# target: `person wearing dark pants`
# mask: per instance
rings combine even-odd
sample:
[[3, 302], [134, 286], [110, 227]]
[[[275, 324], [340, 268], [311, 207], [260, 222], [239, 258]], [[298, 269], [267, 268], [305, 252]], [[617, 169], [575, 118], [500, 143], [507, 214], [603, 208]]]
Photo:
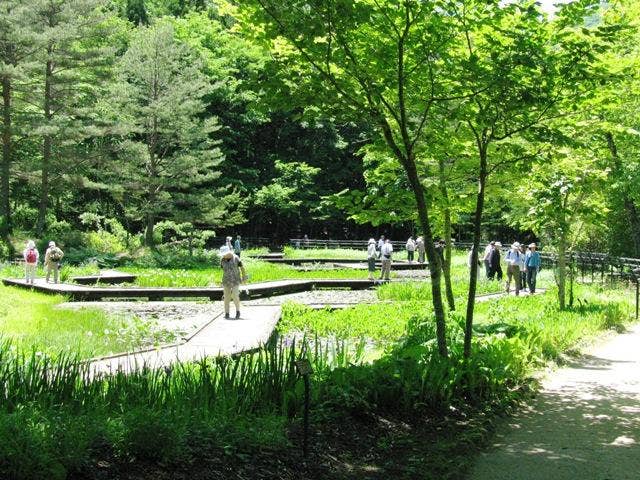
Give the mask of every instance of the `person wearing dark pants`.
[[541, 259], [540, 255], [536, 250], [536, 244], [532, 242], [529, 246], [529, 251], [526, 256], [525, 261], [525, 265], [527, 276], [527, 282], [529, 289], [529, 293], [531, 294], [535, 293], [536, 286], [536, 282], [537, 274], [540, 268], [541, 264]]

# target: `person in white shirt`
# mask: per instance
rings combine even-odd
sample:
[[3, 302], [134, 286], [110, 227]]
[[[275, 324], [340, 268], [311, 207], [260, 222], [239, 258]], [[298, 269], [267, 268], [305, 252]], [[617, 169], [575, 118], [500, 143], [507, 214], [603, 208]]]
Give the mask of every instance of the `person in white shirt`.
[[368, 276], [369, 280], [374, 280], [374, 275], [376, 264], [377, 253], [376, 242], [374, 238], [370, 238], [368, 242], [367, 254], [368, 270]]
[[491, 272], [492, 274], [491, 263], [491, 256], [495, 243], [495, 241], [491, 241], [486, 247], [484, 253], [484, 255], [482, 259], [485, 266], [486, 277], [490, 278], [492, 277]]
[[382, 262], [381, 275], [380, 280], [390, 280], [390, 275], [391, 265], [392, 259], [393, 247], [389, 239], [386, 239], [384, 244], [381, 249], [381, 256]]
[[510, 291], [510, 287], [511, 279], [514, 278], [515, 288], [515, 294], [519, 296], [520, 286], [520, 257], [522, 256], [520, 252], [520, 246], [519, 242], [514, 242], [504, 258], [507, 264], [507, 272], [506, 289], [507, 295]]
[[407, 259], [410, 263], [413, 262], [414, 258], [414, 253], [416, 248], [416, 244], [412, 237], [409, 237], [406, 244], [407, 255]]

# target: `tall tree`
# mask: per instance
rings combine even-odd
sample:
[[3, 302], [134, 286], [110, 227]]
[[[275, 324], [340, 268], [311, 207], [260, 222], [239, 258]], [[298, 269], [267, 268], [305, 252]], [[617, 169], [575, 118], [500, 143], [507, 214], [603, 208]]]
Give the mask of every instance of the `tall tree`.
[[105, 16], [101, 8], [106, 6], [107, 0], [41, 0], [37, 7], [35, 28], [40, 29], [43, 47], [42, 58], [42, 94], [40, 102], [42, 108], [41, 123], [34, 133], [42, 138], [42, 151], [40, 197], [36, 230], [39, 235], [45, 230], [51, 187], [62, 174], [69, 171], [65, 162], [76, 145], [94, 132], [95, 120], [85, 111], [88, 105], [95, 102], [97, 96], [96, 89], [102, 82], [105, 66], [108, 62], [109, 56], [99, 40], [106, 38]]
[[403, 168], [415, 200], [421, 232], [424, 238], [430, 267], [432, 295], [439, 353], [447, 356], [445, 317], [442, 297], [440, 263], [434, 247], [431, 214], [416, 161], [420, 147], [425, 141], [425, 128], [430, 122], [433, 104], [447, 99], [449, 87], [448, 53], [456, 37], [453, 19], [449, 14], [452, 2], [441, 0], [426, 2], [415, 0], [377, 0], [329, 2], [309, 2], [301, 0], [254, 0], [258, 8], [246, 24], [259, 23], [266, 37], [271, 39], [276, 55], [298, 61], [293, 73], [313, 76], [312, 72], [305, 72], [305, 66], [311, 68], [322, 81], [323, 99], [333, 107], [348, 111], [352, 118], [364, 117], [377, 127], [389, 150]]
[[591, 88], [582, 88], [592, 78], [590, 67], [595, 58], [595, 52], [606, 45], [606, 38], [598, 39], [596, 30], [580, 30], [590, 2], [566, 6], [558, 15], [558, 19], [550, 24], [532, 2], [522, 1], [501, 5], [500, 1], [468, 0], [457, 5], [455, 15], [464, 31], [465, 39], [464, 50], [460, 52], [461, 81], [469, 91], [478, 92], [462, 104], [458, 114], [475, 146], [477, 161], [476, 175], [478, 188], [473, 223], [473, 247], [466, 317], [464, 353], [467, 358], [470, 354], [477, 276], [479, 247], [485, 203], [487, 182], [493, 172], [512, 168], [520, 160], [533, 158], [523, 138], [541, 124], [559, 114], [561, 104], [575, 105]]
[[187, 46], [175, 40], [172, 26], [164, 21], [150, 27], [140, 27], [135, 34], [127, 51], [117, 64], [117, 81], [106, 101], [108, 110], [114, 123], [114, 132], [121, 136], [120, 157], [125, 160], [124, 166], [116, 162], [117, 174], [122, 180], [117, 193], [130, 212], [136, 212], [143, 219], [145, 227], [145, 244], [154, 246], [154, 226], [159, 219], [176, 219], [209, 226], [238, 220], [238, 216], [228, 213], [228, 203], [232, 198], [215, 186], [220, 175], [218, 167], [223, 157], [212, 136], [219, 127], [215, 118], [201, 118], [205, 108], [203, 98], [212, 89], [208, 79], [202, 72], [200, 60]]
[[11, 195], [11, 185], [15, 124], [14, 93], [17, 81], [24, 80], [24, 70], [29, 67], [26, 63], [38, 48], [38, 40], [32, 26], [34, 19], [34, 3], [26, 4], [18, 0], [0, 0], [0, 80], [2, 88], [2, 158], [0, 172], [0, 236], [5, 237], [12, 232]]

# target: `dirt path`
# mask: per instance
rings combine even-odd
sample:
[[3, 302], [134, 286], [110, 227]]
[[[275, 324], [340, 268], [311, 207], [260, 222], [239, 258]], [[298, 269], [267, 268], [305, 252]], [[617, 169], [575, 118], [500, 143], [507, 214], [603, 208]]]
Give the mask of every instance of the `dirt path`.
[[618, 336], [595, 348], [588, 354], [562, 369], [551, 374], [537, 397], [531, 401], [528, 407], [508, 420], [498, 431], [492, 448], [479, 457], [468, 478], [472, 480], [537, 480], [620, 480], [640, 478], [640, 325], [631, 330]]

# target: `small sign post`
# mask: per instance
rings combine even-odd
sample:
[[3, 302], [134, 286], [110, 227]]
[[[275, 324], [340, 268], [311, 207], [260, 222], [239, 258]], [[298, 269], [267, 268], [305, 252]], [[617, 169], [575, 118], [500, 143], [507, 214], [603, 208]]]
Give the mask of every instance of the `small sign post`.
[[309, 420], [310, 402], [310, 376], [313, 372], [311, 364], [308, 359], [295, 360], [295, 364], [298, 374], [303, 377], [304, 387], [304, 406], [303, 429], [304, 430], [303, 437], [303, 455], [306, 459], [308, 455]]

